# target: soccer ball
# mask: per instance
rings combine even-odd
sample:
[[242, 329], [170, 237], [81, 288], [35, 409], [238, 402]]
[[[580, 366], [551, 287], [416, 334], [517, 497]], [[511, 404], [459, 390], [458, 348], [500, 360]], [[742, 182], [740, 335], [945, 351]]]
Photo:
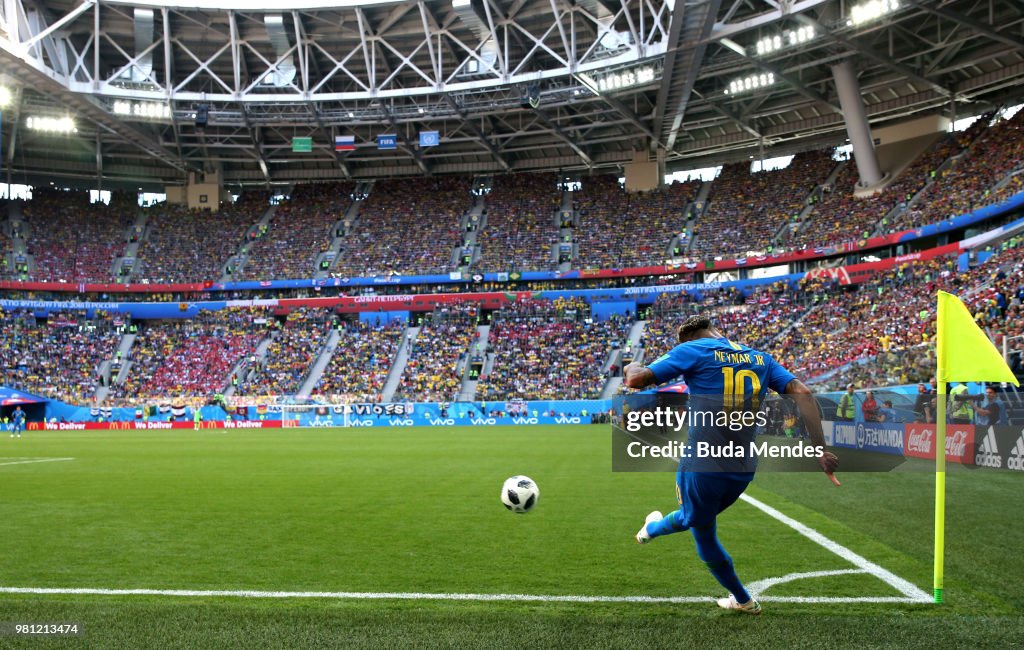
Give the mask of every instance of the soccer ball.
[[525, 476], [512, 476], [503, 483], [501, 494], [501, 500], [505, 507], [511, 511], [519, 514], [528, 512], [535, 507], [539, 498], [539, 488], [533, 480]]

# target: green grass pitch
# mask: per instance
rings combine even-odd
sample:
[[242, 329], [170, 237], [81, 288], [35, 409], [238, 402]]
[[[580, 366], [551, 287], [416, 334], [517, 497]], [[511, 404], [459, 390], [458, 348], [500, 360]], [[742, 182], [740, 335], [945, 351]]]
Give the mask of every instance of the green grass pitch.
[[[611, 431], [601, 426], [135, 432], [29, 432], [21, 439], [0, 438], [0, 588], [84, 588], [213, 591], [409, 593], [555, 596], [704, 597], [724, 595], [697, 557], [689, 535], [670, 536], [640, 548], [632, 538], [647, 511], [674, 508], [674, 475], [611, 473]], [[0, 593], [0, 623], [74, 621], [85, 624], [83, 637], [44, 641], [45, 647], [517, 647], [1012, 647], [1024, 643], [1024, 526], [1020, 521], [1021, 475], [950, 469], [949, 479], [946, 605], [881, 602], [782, 602], [788, 599], [901, 597], [896, 588], [872, 575], [852, 573], [792, 580], [765, 589], [765, 615], [757, 619], [721, 611], [708, 602], [577, 602], [396, 599]], [[748, 494], [930, 593], [933, 476], [921, 471], [885, 474], [840, 474], [845, 484], [837, 489], [817, 474], [760, 474]], [[747, 584], [797, 573], [857, 570], [856, 566], [747, 503], [739, 502], [720, 518], [720, 535]], [[538, 508], [526, 515], [511, 515], [499, 503], [500, 482], [514, 473], [530, 475], [542, 489]], [[0, 636], [0, 647], [43, 647], [40, 640]]]

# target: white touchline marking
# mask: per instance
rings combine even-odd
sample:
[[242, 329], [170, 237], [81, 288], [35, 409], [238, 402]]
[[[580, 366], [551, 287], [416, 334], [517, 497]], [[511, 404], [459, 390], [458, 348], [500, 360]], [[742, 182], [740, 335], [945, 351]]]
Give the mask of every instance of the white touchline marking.
[[[782, 513], [778, 510], [743, 492], [739, 498], [750, 504], [804, 536], [900, 591], [911, 602], [932, 603], [932, 597], [915, 585], [828, 538], [812, 528]], [[885, 601], [826, 601], [820, 602], [887, 602]], [[629, 433], [634, 439], [644, 442], [639, 436]], [[816, 601], [791, 601], [795, 602], [818, 602]], [[678, 463], [679, 457], [673, 457]]]
[[73, 456], [64, 458], [44, 458], [29, 460], [22, 460], [11, 462], [0, 462], [0, 466], [13, 465], [50, 462], [69, 461], [74, 460]]
[[823, 535], [814, 529], [782, 513], [776, 509], [747, 494], [742, 494], [740, 498], [809, 539], [893, 587], [906, 597], [916, 602], [932, 602], [931, 596], [912, 583], [898, 576]]
[[[670, 604], [703, 603], [715, 602], [715, 596], [682, 596], [676, 597], [552, 595], [399, 592], [344, 592], [227, 590], [133, 589], [73, 588], [38, 588], [0, 587], [0, 593], [13, 594], [58, 595], [95, 595], [128, 596], [134, 595], [176, 597], [229, 597], [263, 599], [401, 600], [483, 601], [494, 602], [633, 603]], [[831, 596], [811, 597], [768, 597], [758, 599], [763, 602], [790, 603], [892, 603], [917, 604], [919, 600], [903, 597], [835, 597]]]
[[761, 595], [770, 587], [785, 583], [803, 579], [837, 576], [842, 575], [867, 574], [869, 573], [862, 569], [842, 569], [838, 570], [829, 570], [806, 572], [791, 573], [784, 576], [767, 578], [749, 583], [746, 587], [747, 591]]

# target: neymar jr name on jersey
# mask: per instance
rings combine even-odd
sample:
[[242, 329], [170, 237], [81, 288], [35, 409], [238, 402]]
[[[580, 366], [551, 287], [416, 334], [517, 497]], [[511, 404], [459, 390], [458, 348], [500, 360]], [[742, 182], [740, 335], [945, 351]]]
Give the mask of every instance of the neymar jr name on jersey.
[[760, 354], [744, 352], [733, 352], [717, 350], [713, 352], [715, 361], [724, 364], [743, 364], [763, 366], [765, 365], [764, 355]]

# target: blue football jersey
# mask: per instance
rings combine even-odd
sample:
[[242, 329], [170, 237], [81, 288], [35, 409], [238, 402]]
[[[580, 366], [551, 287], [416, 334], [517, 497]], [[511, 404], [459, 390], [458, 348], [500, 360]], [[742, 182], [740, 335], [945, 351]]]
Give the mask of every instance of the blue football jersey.
[[[723, 338], [701, 338], [678, 345], [649, 366], [658, 384], [672, 380], [685, 379], [689, 394], [689, 445], [692, 451], [700, 441], [717, 448], [733, 445], [749, 450], [756, 433], [756, 425], [740, 425], [742, 413], [754, 414], [759, 411], [769, 388], [781, 394], [795, 377], [768, 354]], [[756, 467], [756, 460], [749, 457], [721, 461], [718, 455], [704, 463], [683, 461], [681, 468], [698, 471], [752, 472]]]
[[649, 366], [659, 384], [681, 377], [685, 378], [690, 394], [701, 395], [750, 395], [763, 399], [768, 388], [784, 394], [786, 387], [795, 377], [768, 354], [722, 338], [701, 338], [678, 345]]

